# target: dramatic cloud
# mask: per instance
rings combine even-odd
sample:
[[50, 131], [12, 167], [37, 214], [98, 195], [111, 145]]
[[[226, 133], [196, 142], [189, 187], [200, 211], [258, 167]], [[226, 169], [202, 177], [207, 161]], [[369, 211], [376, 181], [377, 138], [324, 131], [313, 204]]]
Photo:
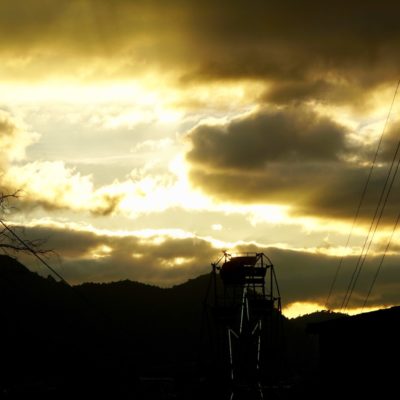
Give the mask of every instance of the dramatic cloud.
[[[362, 103], [370, 89], [396, 81], [398, 59], [395, 49], [400, 33], [396, 19], [391, 12], [377, 12], [376, 4], [370, 1], [364, 2], [355, 1], [348, 5], [336, 3], [324, 4], [310, 0], [295, 4], [289, 1], [279, 1], [265, 2], [260, 1], [210, 4], [199, 6], [197, 23], [193, 24], [191, 32], [197, 45], [195, 50], [200, 54], [197, 74], [192, 74], [191, 78], [216, 79], [259, 79], [269, 83], [265, 96], [266, 100], [280, 103], [289, 101], [315, 99], [340, 103], [351, 102], [354, 106]], [[383, 2], [388, 5], [380, 4], [379, 10], [387, 10], [393, 7], [393, 2]]]
[[200, 125], [191, 133], [190, 138], [193, 147], [186, 157], [190, 162], [224, 170], [230, 170], [245, 171], [261, 169], [267, 164], [279, 161], [294, 162], [314, 160], [337, 161], [342, 153], [346, 152], [345, 136], [346, 130], [328, 118], [319, 117], [314, 113], [302, 108], [293, 108], [288, 110], [276, 111], [262, 111], [244, 118], [234, 120], [226, 126], [214, 126]]
[[[0, 191], [9, 192], [22, 189], [16, 217], [34, 237], [49, 237], [49, 243], [63, 258], [62, 270], [71, 281], [132, 279], [169, 286], [206, 271], [218, 244], [258, 243], [277, 260], [284, 299], [288, 302], [302, 301], [323, 303], [336, 260], [331, 255], [356, 254], [369, 219], [372, 215], [399, 139], [400, 124], [392, 122], [399, 106], [397, 98], [350, 248], [341, 243], [355, 212], [398, 77], [400, 30], [397, 14], [399, 6], [391, 1], [317, 2], [313, 0], [232, 1], [158, 0], [27, 0], [23, 2], [0, 0], [0, 90], [2, 97], [0, 116]], [[396, 255], [391, 254], [385, 269], [393, 281], [382, 279], [374, 305], [397, 303]], [[400, 205], [400, 193], [396, 179], [377, 238], [386, 237]], [[63, 221], [64, 226], [32, 228], [36, 221]], [[154, 229], [153, 234], [121, 233], [121, 229]], [[154, 231], [181, 229], [192, 233], [181, 236]], [[333, 246], [323, 254], [316, 250], [325, 241]], [[345, 285], [343, 281], [333, 301], [338, 305]], [[357, 305], [364, 295], [362, 285], [355, 295]], [[79, 221], [94, 229], [70, 228]]]
[[110, 1], [105, 0], [67, 1], [26, 1], [20, 6], [9, 0], [1, 0], [0, 35], [7, 38], [0, 50], [2, 60], [1, 75], [14, 79], [41, 78], [61, 74], [88, 79], [104, 79], [122, 77], [133, 77], [153, 70], [178, 76], [181, 82], [235, 80], [259, 80], [266, 83], [265, 100], [279, 103], [308, 99], [337, 102], [362, 103], [370, 91], [392, 83], [397, 79], [399, 59], [397, 44], [400, 38], [400, 30], [396, 16], [397, 6], [391, 1], [380, 2], [379, 7], [372, 1], [353, 1], [347, 4], [335, 3], [326, 4], [308, 0], [295, 4], [291, 1], [267, 1], [203, 2], [174, 0], [167, 3], [160, 1]]
[[9, 112], [0, 109], [0, 170], [3, 174], [5, 169], [10, 162], [24, 159], [26, 148], [39, 139], [39, 135], [36, 133], [31, 131], [23, 122], [12, 116]]
[[9, 166], [0, 180], [0, 184], [5, 192], [13, 192], [17, 190], [21, 191], [21, 206], [26, 209], [33, 208], [40, 206], [47, 210], [67, 209], [78, 211], [89, 211], [94, 214], [99, 215], [108, 215], [116, 211], [124, 193], [116, 193], [104, 187], [95, 190], [93, 182], [92, 176], [88, 175], [83, 176], [71, 168], [66, 167], [64, 163], [60, 161], [56, 162], [38, 162]]
[[[219, 258], [222, 251], [207, 240], [182, 232], [178, 235], [153, 232], [154, 233], [133, 232], [119, 235], [82, 229], [81, 230], [65, 227], [37, 226], [24, 229], [28, 237], [43, 238], [47, 240], [45, 246], [54, 250], [61, 255], [61, 264], [52, 259], [53, 264], [66, 279], [73, 283], [92, 281], [103, 282], [129, 279], [164, 286], [171, 286], [210, 272], [210, 263]], [[281, 293], [285, 306], [295, 302], [313, 302], [324, 306], [329, 287], [340, 259], [322, 254], [312, 254], [305, 251], [297, 251], [268, 247], [263, 248], [252, 244], [241, 244], [231, 251], [248, 252], [265, 252], [271, 259], [275, 266]], [[395, 304], [399, 302], [400, 279], [396, 269], [400, 258], [396, 253], [387, 256], [382, 272], [368, 304], [370, 306]], [[351, 307], [361, 307], [381, 256], [376, 255], [368, 260], [362, 273], [352, 299]], [[342, 275], [337, 283], [331, 299], [331, 307], [339, 308], [357, 259], [352, 256], [344, 258]], [[32, 259], [26, 258], [27, 265], [32, 265]], [[42, 267], [41, 272], [46, 274], [49, 272]]]
[[[28, 147], [38, 139], [39, 135], [27, 129], [24, 124], [5, 112], [0, 112], [0, 188], [3, 193], [13, 193], [20, 190], [20, 200], [17, 210], [24, 211], [41, 209], [47, 212], [67, 210], [82, 213], [98, 216], [106, 216], [119, 213], [131, 218], [144, 213], [163, 211], [172, 207], [195, 206], [202, 199], [189, 192], [189, 187], [179, 165], [179, 159], [171, 160], [165, 153], [165, 148], [171, 145], [172, 139], [140, 141], [136, 148], [127, 149], [124, 158], [127, 164], [122, 180], [115, 178], [109, 165], [100, 165], [110, 159], [100, 157], [97, 162], [101, 167], [90, 165], [82, 172], [78, 153], [76, 161], [79, 167], [61, 160], [44, 161], [40, 159], [33, 161], [25, 155]], [[94, 179], [106, 169], [108, 179]], [[155, 151], [162, 153], [158, 159], [152, 158]], [[133, 168], [138, 159], [140, 168]], [[71, 132], [70, 137], [77, 136], [76, 132]], [[112, 160], [112, 151], [108, 157]], [[161, 167], [156, 163], [165, 164]], [[167, 160], [160, 160], [163, 156]]]
[[45, 247], [52, 249], [59, 254], [62, 260], [60, 270], [66, 279], [74, 283], [89, 281], [105, 282], [128, 279], [165, 286], [176, 284], [209, 271], [210, 264], [220, 252], [208, 241], [189, 234], [159, 233], [134, 232], [123, 234], [112, 234], [112, 232], [96, 232], [88, 230], [76, 230], [63, 227], [49, 227], [37, 226], [24, 229], [27, 237], [46, 238]]
[[[253, 204], [267, 203], [283, 204], [292, 207], [291, 214], [336, 218], [353, 218], [365, 182], [369, 171], [369, 163], [372, 158], [371, 144], [365, 145], [351, 141], [351, 132], [326, 117], [322, 117], [301, 107], [296, 107], [275, 111], [262, 111], [221, 126], [200, 125], [191, 132], [188, 137], [192, 147], [186, 155], [191, 167], [190, 175], [192, 183], [218, 199]], [[367, 217], [371, 216], [387, 174], [388, 164], [385, 162], [376, 166], [369, 188], [361, 215]], [[390, 221], [396, 213], [399, 196], [394, 190], [388, 203], [387, 214]], [[384, 141], [383, 160], [388, 160], [387, 152], [393, 152], [391, 141], [397, 132], [396, 126]]]

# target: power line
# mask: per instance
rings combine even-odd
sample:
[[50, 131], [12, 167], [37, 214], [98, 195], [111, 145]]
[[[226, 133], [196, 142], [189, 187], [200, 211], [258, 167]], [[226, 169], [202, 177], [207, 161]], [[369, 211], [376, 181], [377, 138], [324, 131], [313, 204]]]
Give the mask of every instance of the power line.
[[[60, 279], [60, 281], [70, 288], [73, 293], [95, 313], [100, 317], [104, 324], [111, 324], [111, 326], [115, 326], [114, 317], [107, 311], [93, 302], [81, 291], [77, 288], [73, 286], [59, 273], [52, 268], [41, 256], [18, 235], [0, 218], [0, 223], [20, 244], [43, 264], [47, 268]], [[122, 334], [126, 338], [131, 338], [131, 334], [125, 327], [118, 325], [118, 332]], [[123, 355], [121, 359], [122, 359], [126, 356]], [[105, 344], [105, 339], [103, 339]]]
[[[376, 232], [381, 220], [392, 188], [399, 168], [400, 162], [400, 158], [398, 161], [390, 183], [377, 220], [375, 224], [373, 233], [363, 256], [359, 260], [360, 262], [358, 266], [357, 271], [350, 290], [345, 307], [346, 309], [354, 290], [360, 275], [369, 251], [374, 239]], [[394, 162], [400, 149], [400, 139], [397, 147], [390, 169], [388, 173], [386, 182], [381, 195], [385, 192], [386, 186], [389, 178], [391, 174], [393, 168]], [[373, 224], [380, 206], [381, 198], [375, 211], [374, 219], [373, 219], [368, 236], [369, 236]], [[364, 246], [363, 249], [364, 252]]]
[[[18, 235], [0, 218], [0, 223], [4, 228], [8, 232], [23, 246], [23, 249], [28, 251], [42, 263], [47, 268], [60, 279], [60, 281], [66, 285], [84, 304], [96, 314], [99, 316], [103, 326], [102, 331], [109, 325], [115, 329], [127, 339], [130, 340], [132, 336], [130, 332], [123, 326], [121, 324], [115, 325], [115, 321], [112, 315], [107, 311], [97, 305], [88, 298], [84, 293], [73, 286], [59, 273], [53, 268], [28, 244]], [[125, 363], [126, 361], [127, 354], [120, 354], [118, 359]], [[101, 340], [105, 346], [108, 342], [108, 340], [105, 336], [101, 336]]]
[[[373, 169], [373, 166], [372, 166], [362, 193], [362, 195], [359, 203], [357, 209], [354, 220], [353, 221], [351, 229], [346, 242], [345, 249], [347, 249], [349, 245], [350, 239], [352, 235], [356, 222], [358, 218], [359, 214], [365, 195]], [[340, 260], [333, 279], [331, 283], [328, 295], [325, 303], [325, 307], [329, 310], [329, 302], [339, 274], [341, 270], [343, 263], [344, 259], [344, 255], [343, 255]], [[379, 145], [378, 148], [379, 150]]]
[[60, 279], [60, 281], [69, 287], [84, 303], [91, 308], [100, 315], [101, 315], [103, 319], [108, 321], [112, 320], [112, 317], [102, 309], [98, 307], [91, 301], [87, 297], [87, 296], [75, 287], [70, 284], [64, 277], [46, 262], [37, 252], [18, 235], [0, 218], [0, 223], [23, 247], [23, 249], [28, 251], [35, 257], [48, 269], [56, 276]]
[[379, 274], [385, 258], [388, 251], [395, 232], [400, 221], [400, 212], [399, 212], [390, 237], [387, 243], [386, 247], [382, 256], [379, 264], [372, 281], [368, 292], [363, 304], [362, 309], [364, 309], [368, 301]]
[[78, 290], [74, 287], [58, 272], [45, 261], [39, 254], [7, 225], [4, 221], [0, 219], [0, 223], [23, 247], [23, 249], [28, 251], [35, 257], [48, 269], [56, 276], [60, 279], [60, 281], [66, 285], [84, 302], [98, 313], [107, 319], [111, 318], [105, 314], [103, 310], [101, 310], [92, 303], [82, 292]]
[[21, 238], [10, 228], [5, 224], [3, 220], [0, 219], [0, 223], [17, 241], [27, 250], [32, 254], [47, 268], [55, 275], [64, 283], [71, 287], [72, 287], [67, 281], [44, 260], [40, 255]]
[[[369, 172], [365, 183], [363, 189], [356, 211], [352, 226], [347, 239], [345, 247], [347, 249], [349, 245], [355, 226], [359, 216], [362, 205], [364, 201], [365, 197], [372, 175], [380, 149], [386, 129], [393, 107], [397, 94], [400, 84], [400, 78], [397, 83], [393, 98], [389, 109], [381, 135], [379, 140]], [[325, 305], [328, 310], [329, 308], [329, 302], [335, 286], [344, 261], [344, 254], [340, 260], [335, 272], [333, 279], [331, 283], [328, 295], [326, 301]], [[354, 272], [352, 278], [352, 280], [354, 276]]]
[[[346, 310], [358, 280], [369, 250], [374, 238], [378, 226], [382, 217], [390, 193], [399, 167], [399, 162], [397, 165], [388, 189], [386, 193], [386, 189], [391, 176], [396, 159], [400, 149], [400, 140], [399, 140], [388, 171], [383, 188], [382, 188], [378, 202], [366, 237], [360, 254], [353, 272], [345, 295], [341, 305], [341, 310]], [[399, 78], [391, 104], [384, 126], [381, 137], [382, 138], [387, 126], [399, 88], [400, 82]], [[379, 216], [377, 222], [375, 222], [379, 211], [380, 210]], [[374, 229], [371, 239], [370, 238], [373, 227]]]

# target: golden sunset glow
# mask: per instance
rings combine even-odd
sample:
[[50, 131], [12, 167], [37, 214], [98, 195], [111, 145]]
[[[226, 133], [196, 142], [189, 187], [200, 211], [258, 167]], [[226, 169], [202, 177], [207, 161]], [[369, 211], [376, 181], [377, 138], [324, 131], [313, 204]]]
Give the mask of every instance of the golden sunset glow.
[[[377, 38], [365, 29], [362, 14], [343, 22], [340, 32], [321, 28], [332, 23], [308, 7], [301, 8], [285, 30], [287, 13], [277, 4], [225, 6], [203, 2], [91, 1], [27, 1], [20, 10], [9, 0], [0, 0], [0, 35], [5, 39], [0, 47], [0, 186], [2, 194], [20, 190], [18, 203], [7, 217], [10, 223], [45, 235], [64, 261], [71, 281], [121, 279], [128, 277], [166, 287], [209, 271], [210, 263], [224, 250], [259, 250], [269, 253], [283, 282], [286, 315], [293, 316], [321, 309], [339, 259], [344, 261], [333, 303], [338, 304], [370, 227], [370, 220], [396, 145], [399, 124], [400, 100], [394, 100], [390, 119], [386, 121], [398, 77], [397, 40], [387, 40], [384, 28]], [[351, 307], [355, 311], [391, 235], [400, 192], [394, 187], [370, 247], [364, 280]], [[396, 271], [399, 255], [399, 237], [395, 234], [387, 253], [387, 275], [380, 282], [371, 308], [395, 304], [400, 275]], [[387, 121], [386, 132], [370, 183], [370, 187], [354, 228], [353, 219], [379, 138]], [[79, 268], [83, 259], [90, 267], [90, 274]], [[107, 273], [99, 272], [98, 264], [107, 265]], [[290, 284], [291, 277], [298, 280], [298, 288]], [[147, 272], [141, 269], [147, 262], [152, 265]], [[64, 248], [66, 239], [75, 250]], [[310, 288], [309, 297], [299, 287]], [[112, 262], [123, 266], [113, 271]], [[150, 262], [152, 253], [158, 262]]]

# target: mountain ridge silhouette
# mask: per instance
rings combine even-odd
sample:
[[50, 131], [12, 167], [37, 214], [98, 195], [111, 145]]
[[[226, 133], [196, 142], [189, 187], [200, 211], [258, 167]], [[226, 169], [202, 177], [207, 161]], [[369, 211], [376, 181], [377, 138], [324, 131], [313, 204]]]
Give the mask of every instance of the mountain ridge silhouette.
[[[209, 274], [202, 275], [170, 288], [163, 288], [129, 280], [106, 283], [85, 283], [70, 287], [49, 277], [45, 278], [31, 271], [14, 258], [0, 254], [0, 299], [5, 306], [0, 313], [6, 327], [0, 334], [1, 341], [8, 344], [1, 361], [7, 372], [0, 380], [0, 388], [6, 393], [49, 393], [66, 394], [78, 391], [89, 394], [108, 394], [118, 397], [136, 394], [142, 377], [170, 377], [187, 382], [187, 376], [195, 372], [200, 350], [199, 344], [202, 321], [203, 303], [209, 281]], [[291, 320], [284, 318], [290, 374], [308, 375], [315, 366], [317, 355], [316, 338], [306, 334], [306, 327], [309, 323], [338, 317], [335, 313], [319, 312]]]

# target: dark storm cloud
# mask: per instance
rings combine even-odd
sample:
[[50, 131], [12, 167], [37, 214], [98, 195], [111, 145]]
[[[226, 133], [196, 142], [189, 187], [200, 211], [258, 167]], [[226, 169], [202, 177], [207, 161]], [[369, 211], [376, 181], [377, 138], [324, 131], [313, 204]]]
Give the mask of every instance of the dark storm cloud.
[[293, 80], [279, 80], [271, 82], [270, 88], [258, 99], [262, 102], [270, 102], [278, 104], [296, 104], [313, 100], [317, 100], [327, 104], [343, 104], [350, 103], [355, 108], [361, 108], [368, 103], [368, 99], [369, 91], [354, 81], [350, 82], [328, 82], [322, 79], [315, 80], [311, 79]]
[[224, 170], [249, 170], [263, 168], [267, 163], [279, 161], [293, 162], [305, 160], [320, 160], [329, 161], [338, 160], [341, 154], [346, 151], [345, 135], [346, 130], [328, 118], [319, 117], [315, 114], [303, 108], [291, 108], [279, 111], [271, 111], [265, 110], [241, 119], [234, 120], [225, 126], [214, 126], [200, 125], [190, 135], [192, 150], [187, 154], [187, 158], [190, 162]]
[[290, 1], [263, 1], [226, 3], [212, 8], [205, 6], [201, 8], [198, 22], [193, 29], [201, 64], [193, 78], [218, 79], [255, 78], [271, 82], [270, 89], [265, 94], [266, 100], [279, 102], [296, 99], [315, 98], [322, 100], [351, 101], [361, 101], [359, 95], [384, 83], [396, 81], [399, 60], [396, 49], [400, 34], [397, 18], [392, 13], [398, 6], [393, 2], [385, 2], [378, 5], [371, 1], [363, 2], [355, 1], [347, 4], [335, 2], [317, 2], [309, 0], [295, 3]]
[[[339, 258], [320, 254], [312, 254], [307, 252], [273, 248], [258, 248], [253, 245], [240, 246], [240, 251], [264, 251], [273, 262], [284, 306], [294, 302], [314, 302], [325, 305], [331, 283], [339, 262]], [[377, 306], [398, 304], [400, 298], [399, 294], [400, 284], [400, 273], [398, 266], [400, 259], [398, 255], [391, 255], [386, 258], [368, 302], [368, 306]], [[381, 257], [375, 256], [368, 259], [361, 272], [349, 304], [349, 308], [362, 307]], [[339, 275], [330, 300], [330, 308], [340, 308], [342, 301], [347, 290], [350, 279], [356, 265], [358, 257], [350, 256], [344, 258], [341, 271]]]
[[[84, 58], [87, 75], [93, 73], [98, 79], [114, 73], [133, 77], [140, 70], [161, 67], [163, 71], [178, 72], [182, 83], [203, 80], [259, 79], [267, 82], [269, 88], [264, 97], [268, 101], [283, 103], [295, 100], [314, 99], [351, 103], [362, 102], [361, 96], [367, 96], [369, 90], [398, 79], [400, 29], [397, 16], [398, 4], [392, 1], [353, 1], [349, 2], [281, 1], [187, 1], [175, 0], [167, 2], [161, 1], [92, 0], [72, 1], [29, 0], [22, 2], [1, 0], [0, 35], [5, 39], [0, 48], [0, 54], [18, 60], [5, 67], [22, 77], [24, 73], [30, 75], [51, 74], [64, 67], [73, 74]], [[98, 68], [98, 61], [107, 61], [109, 68]], [[17, 74], [18, 64], [22, 68]]]
[[[163, 241], [145, 240], [137, 236], [115, 237], [90, 232], [58, 228], [35, 227], [25, 229], [25, 235], [31, 238], [43, 238], [47, 240], [45, 246], [56, 251], [63, 261], [59, 265], [54, 258], [49, 261], [68, 281], [74, 283], [92, 281], [103, 282], [129, 279], [164, 286], [171, 286], [210, 272], [210, 263], [219, 258], [221, 252], [205, 240], [197, 238], [174, 238], [163, 236]], [[265, 252], [274, 263], [284, 306], [294, 302], [316, 302], [324, 304], [335, 271], [338, 264], [338, 258], [320, 254], [274, 248], [261, 248], [254, 245], [240, 245], [236, 251]], [[399, 255], [388, 255], [368, 305], [392, 305], [400, 302], [400, 274], [398, 269]], [[355, 290], [351, 306], [358, 307], [362, 304], [379, 261], [381, 257], [372, 257], [367, 262]], [[332, 297], [332, 306], [336, 308], [340, 305], [356, 262], [356, 257], [346, 257], [343, 263], [342, 271]], [[100, 258], [93, 258], [92, 252], [101, 246], [108, 246], [111, 251]], [[171, 262], [178, 258], [185, 259], [185, 263], [172, 266]], [[32, 258], [23, 258], [27, 266], [34, 264]], [[158, 234], [150, 239], [161, 239]], [[41, 270], [47, 275], [47, 270]]]
[[[372, 159], [375, 143], [371, 145], [356, 144], [349, 140], [349, 131], [327, 118], [322, 118], [302, 107], [292, 107], [274, 112], [261, 111], [244, 118], [235, 120], [224, 126], [212, 126], [202, 125], [194, 129], [188, 136], [192, 148], [186, 155], [191, 167], [190, 176], [192, 184], [218, 199], [243, 203], [272, 203], [285, 204], [293, 207], [292, 214], [340, 218], [353, 218], [359, 200], [369, 171], [368, 162]], [[389, 166], [387, 162], [393, 155], [398, 134], [398, 127], [394, 126], [385, 137], [377, 165], [371, 178], [368, 190], [360, 217], [371, 217], [383, 186]], [[383, 217], [390, 221], [396, 213], [400, 197], [396, 182]]]
[[[65, 278], [72, 283], [91, 281], [101, 282], [128, 279], [165, 286], [169, 286], [199, 275], [208, 271], [210, 264], [219, 252], [206, 240], [195, 238], [175, 238], [164, 235], [155, 235], [147, 239], [136, 236], [111, 236], [104, 234], [98, 234], [88, 231], [79, 231], [66, 228], [40, 227], [24, 228], [25, 236], [31, 238], [40, 238], [45, 240], [43, 247], [52, 250], [59, 255], [62, 261], [58, 268]], [[102, 246], [106, 246], [105, 252]], [[54, 258], [54, 262], [58, 261]]]

